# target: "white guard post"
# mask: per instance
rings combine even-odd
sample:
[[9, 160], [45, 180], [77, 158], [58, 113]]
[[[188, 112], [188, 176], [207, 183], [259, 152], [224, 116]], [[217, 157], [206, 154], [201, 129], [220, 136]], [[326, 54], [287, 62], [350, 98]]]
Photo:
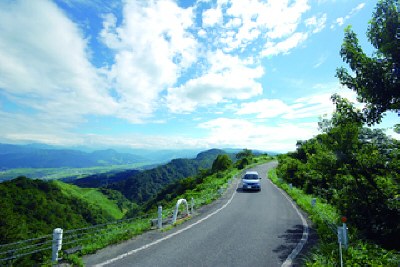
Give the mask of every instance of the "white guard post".
[[59, 228], [57, 228], [53, 230], [53, 234], [52, 253], [52, 261], [54, 262], [58, 262], [58, 253], [61, 249], [62, 247], [62, 243], [63, 229]]
[[179, 199], [177, 202], [173, 216], [173, 220], [172, 222], [173, 224], [176, 223], [178, 213], [180, 204], [183, 203], [184, 203], [186, 207], [186, 211], [188, 215], [189, 213], [187, 200], [186, 202], [186, 199]]
[[158, 225], [158, 229], [161, 229], [162, 227], [162, 207], [160, 204], [158, 207], [158, 217], [157, 221]]

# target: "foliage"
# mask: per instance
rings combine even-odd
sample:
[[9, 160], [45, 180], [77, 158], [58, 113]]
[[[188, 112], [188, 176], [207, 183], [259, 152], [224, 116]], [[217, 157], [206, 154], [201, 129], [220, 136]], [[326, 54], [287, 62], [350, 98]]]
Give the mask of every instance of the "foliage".
[[[318, 233], [319, 239], [318, 245], [314, 248], [312, 252], [307, 255], [303, 264], [306, 266], [340, 266], [338, 246], [336, 232], [334, 231], [339, 222], [340, 214], [336, 207], [327, 203], [325, 199], [317, 198], [313, 195], [307, 194], [302, 190], [295, 187], [291, 188], [278, 177], [275, 169], [271, 169], [268, 174], [268, 178], [274, 183], [286, 191], [308, 215], [312, 221]], [[400, 261], [400, 254], [395, 251], [390, 251], [368, 242], [364, 240], [357, 239], [357, 230], [350, 221], [349, 225], [349, 246], [348, 250], [343, 250], [343, 257], [345, 266], [397, 266]], [[314, 197], [317, 202], [313, 208], [311, 201]]]
[[75, 196], [66, 194], [60, 187], [60, 182], [56, 183], [29, 179], [24, 177], [20, 177], [13, 180], [4, 182], [0, 184], [0, 201], [2, 205], [0, 220], [0, 228], [1, 244], [8, 243], [24, 239], [50, 234], [54, 228], [60, 228], [67, 229], [83, 227], [88, 225], [102, 223], [114, 219], [109, 212], [101, 208], [98, 202], [96, 206], [94, 203]]
[[57, 185], [61, 190], [64, 195], [68, 197], [79, 199], [86, 203], [90, 206], [104, 211], [108, 217], [115, 219], [119, 219], [123, 218], [125, 212], [130, 206], [130, 202], [119, 192], [114, 190], [108, 189], [86, 188], [81, 188], [77, 186], [64, 183], [57, 181], [52, 182]]
[[310, 140], [298, 142], [297, 150], [293, 153], [279, 157], [278, 175], [294, 185], [320, 197], [335, 205], [342, 213], [346, 215], [359, 230], [361, 236], [379, 243], [389, 248], [399, 248], [400, 244], [392, 236], [400, 236], [400, 228], [398, 224], [400, 220], [400, 213], [396, 205], [398, 205], [400, 169], [400, 151], [399, 142], [386, 136], [381, 130], [373, 130], [362, 127], [361, 114], [350, 102], [335, 95], [333, 100], [336, 104], [336, 111], [331, 120], [320, 123], [323, 133]]
[[245, 149], [244, 150], [236, 154], [236, 158], [237, 160], [236, 164], [235, 164], [238, 169], [244, 169], [245, 167], [253, 162], [254, 155], [252, 151], [253, 150]]
[[364, 110], [364, 117], [367, 122], [372, 123], [380, 122], [384, 112], [389, 110], [396, 111], [400, 111], [400, 38], [400, 14], [398, 8], [398, 0], [380, 0], [377, 5], [369, 26], [367, 34], [368, 39], [377, 51], [372, 57], [368, 57], [363, 51], [358, 41], [357, 35], [352, 31], [351, 27], [346, 28], [344, 41], [340, 53], [344, 62], [348, 63], [350, 68], [355, 75], [354, 77], [343, 67], [338, 69], [336, 74], [342, 84], [357, 92], [358, 100], [368, 104]]
[[212, 165], [211, 171], [214, 173], [215, 173], [227, 170], [232, 167], [233, 164], [231, 159], [227, 156], [229, 155], [223, 154], [225, 155], [218, 155], [216, 159], [214, 161]]
[[[72, 229], [86, 227], [90, 225], [104, 223], [122, 216], [122, 213], [114, 214], [110, 209], [117, 209], [116, 204], [108, 200], [98, 192], [94, 190], [88, 190], [84, 193], [74, 186], [62, 184], [61, 182], [49, 182], [38, 180], [29, 179], [25, 177], [18, 177], [16, 179], [0, 183], [0, 244], [6, 244], [22, 240], [49, 235], [55, 228]], [[18, 260], [14, 264], [21, 266], [32, 266], [36, 262], [43, 262], [48, 256], [49, 251], [45, 251]], [[102, 204], [107, 204], [103, 208]]]
[[149, 170], [140, 171], [134, 170], [108, 174], [102, 174], [91, 176], [73, 181], [74, 184], [86, 187], [102, 187], [119, 191], [129, 200], [139, 205], [147, 201], [157, 194], [164, 187], [169, 184], [187, 177], [195, 175], [202, 169], [209, 169], [218, 155], [226, 153], [223, 150], [213, 149], [198, 154], [195, 159], [175, 159], [168, 163]]

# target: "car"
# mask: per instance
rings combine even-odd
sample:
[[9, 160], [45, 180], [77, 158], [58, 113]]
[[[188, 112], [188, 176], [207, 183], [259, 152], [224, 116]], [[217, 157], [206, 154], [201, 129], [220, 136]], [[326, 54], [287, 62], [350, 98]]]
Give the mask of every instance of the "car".
[[260, 177], [257, 171], [247, 171], [244, 175], [242, 179], [242, 189], [243, 191], [248, 190], [253, 190], [260, 191], [261, 189]]

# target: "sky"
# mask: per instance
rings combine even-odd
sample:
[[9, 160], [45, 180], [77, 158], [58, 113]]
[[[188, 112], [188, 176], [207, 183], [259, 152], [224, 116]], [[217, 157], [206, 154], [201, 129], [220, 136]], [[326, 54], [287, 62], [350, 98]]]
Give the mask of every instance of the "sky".
[[[336, 68], [346, 66], [339, 54], [346, 26], [350, 25], [357, 34], [363, 48], [370, 56], [374, 51], [365, 36], [376, 2], [363, 0], [199, 0], [195, 1], [183, 0], [104, 1], [98, 0], [16, 0], [0, 0], [0, 143], [41, 143], [60, 146], [112, 147], [162, 149], [244, 148], [280, 152], [293, 151], [297, 140], [306, 140], [318, 134], [318, 120], [325, 114], [329, 117], [335, 109], [329, 97], [335, 92], [355, 102], [357, 97], [352, 91], [341, 86], [335, 75]], [[400, 121], [396, 113], [388, 113], [379, 127], [387, 129], [387, 134], [400, 139], [391, 127]]]

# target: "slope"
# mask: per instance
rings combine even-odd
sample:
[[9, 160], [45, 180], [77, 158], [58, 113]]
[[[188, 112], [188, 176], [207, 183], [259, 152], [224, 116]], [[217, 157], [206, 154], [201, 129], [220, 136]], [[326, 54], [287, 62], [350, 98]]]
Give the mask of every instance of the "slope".
[[226, 154], [225, 151], [217, 149], [213, 149], [199, 153], [195, 159], [175, 159], [168, 163], [152, 169], [138, 172], [136, 171], [128, 171], [117, 173], [91, 176], [73, 181], [74, 184], [87, 187], [95, 187], [102, 186], [106, 188], [116, 190], [120, 192], [128, 199], [138, 204], [141, 204], [148, 200], [160, 191], [164, 187], [169, 184], [187, 177], [196, 175], [201, 169], [209, 169], [217, 156], [221, 154]]
[[110, 200], [100, 192], [89, 189], [82, 190], [74, 186], [62, 184], [61, 182], [49, 182], [38, 180], [29, 179], [25, 177], [19, 177], [12, 180], [0, 183], [0, 243], [3, 244], [25, 239], [50, 234], [54, 228], [73, 229], [106, 222], [122, 217], [122, 210], [118, 211], [118, 207], [115, 203], [115, 200]]

